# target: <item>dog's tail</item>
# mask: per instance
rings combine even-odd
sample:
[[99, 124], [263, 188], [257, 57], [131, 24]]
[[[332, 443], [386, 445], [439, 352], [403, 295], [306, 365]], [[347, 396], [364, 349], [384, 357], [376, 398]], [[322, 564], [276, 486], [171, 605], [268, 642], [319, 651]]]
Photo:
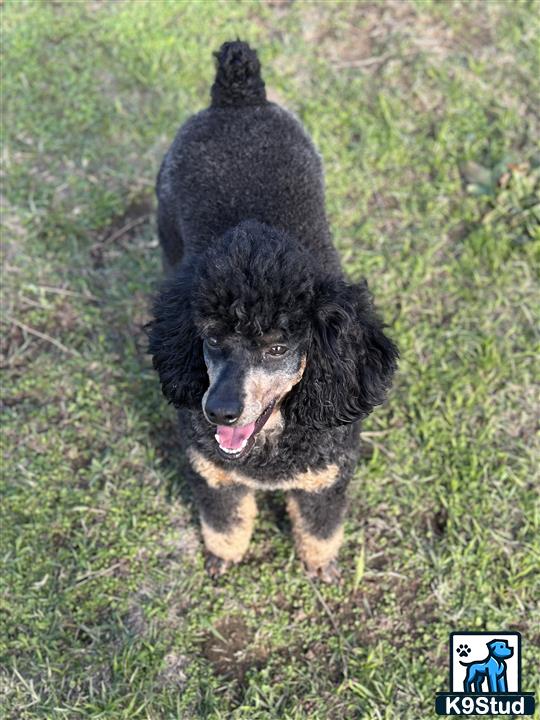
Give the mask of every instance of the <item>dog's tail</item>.
[[214, 53], [217, 69], [216, 78], [211, 90], [212, 106], [217, 107], [238, 107], [250, 105], [260, 105], [266, 103], [265, 85], [260, 75], [260, 64], [256, 51], [252, 50], [247, 43], [237, 40], [230, 42], [225, 42], [218, 51]]

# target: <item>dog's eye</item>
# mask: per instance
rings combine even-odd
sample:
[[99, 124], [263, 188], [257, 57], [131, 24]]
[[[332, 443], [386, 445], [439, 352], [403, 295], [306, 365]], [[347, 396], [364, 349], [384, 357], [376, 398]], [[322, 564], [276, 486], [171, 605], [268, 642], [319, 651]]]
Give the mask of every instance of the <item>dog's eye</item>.
[[277, 356], [284, 355], [288, 350], [287, 346], [281, 345], [275, 345], [270, 347], [267, 351], [268, 354], [272, 356]]
[[214, 337], [208, 337], [204, 340], [206, 340], [207, 345], [213, 348], [217, 348], [219, 345], [219, 341]]

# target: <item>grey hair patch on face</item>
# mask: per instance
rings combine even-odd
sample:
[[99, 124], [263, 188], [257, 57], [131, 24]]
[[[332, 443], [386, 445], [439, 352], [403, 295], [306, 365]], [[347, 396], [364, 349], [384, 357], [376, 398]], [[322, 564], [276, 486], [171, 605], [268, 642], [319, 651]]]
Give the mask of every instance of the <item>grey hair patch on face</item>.
[[244, 401], [244, 411], [242, 421], [250, 422], [258, 417], [273, 401], [277, 407], [294, 386], [301, 380], [306, 366], [306, 355], [299, 356], [297, 355], [280, 362], [279, 368], [270, 370], [264, 367], [255, 368], [248, 370], [245, 377], [243, 393]]

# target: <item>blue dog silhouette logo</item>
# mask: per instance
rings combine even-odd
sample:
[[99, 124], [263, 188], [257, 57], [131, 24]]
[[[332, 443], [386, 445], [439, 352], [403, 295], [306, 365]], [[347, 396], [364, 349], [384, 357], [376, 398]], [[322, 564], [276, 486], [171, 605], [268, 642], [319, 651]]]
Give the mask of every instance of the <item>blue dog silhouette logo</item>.
[[[507, 670], [505, 660], [513, 656], [514, 649], [510, 647], [506, 639], [494, 639], [486, 644], [488, 651], [487, 657], [481, 661], [464, 662], [460, 659], [459, 663], [467, 668], [466, 675], [462, 685], [465, 693], [481, 693], [483, 683], [487, 680], [489, 693], [508, 693]], [[466, 646], [461, 645], [461, 653], [458, 646], [457, 652], [460, 657], [464, 657]]]
[[521, 691], [521, 635], [517, 632], [470, 632], [465, 631], [450, 633], [450, 691], [437, 693], [435, 708], [438, 715], [533, 715], [535, 706], [534, 693]]

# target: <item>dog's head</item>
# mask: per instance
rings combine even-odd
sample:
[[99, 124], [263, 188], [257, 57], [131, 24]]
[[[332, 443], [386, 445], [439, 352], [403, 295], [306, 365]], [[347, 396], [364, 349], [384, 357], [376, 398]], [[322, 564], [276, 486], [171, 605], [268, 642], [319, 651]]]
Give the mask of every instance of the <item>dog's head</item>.
[[513, 648], [509, 647], [507, 641], [499, 639], [494, 639], [488, 643], [488, 647], [491, 655], [497, 659], [505, 659], [513, 656]]
[[354, 285], [328, 274], [312, 260], [311, 256], [281, 232], [251, 220], [236, 227], [219, 240], [204, 255], [186, 263], [158, 297], [154, 309], [155, 320], [150, 324], [150, 350], [166, 397], [177, 406], [202, 407], [207, 420], [216, 427], [216, 444], [224, 456], [232, 460], [247, 456], [259, 431], [279, 421], [324, 429], [360, 419], [383, 401], [397, 363], [397, 347], [384, 335], [365, 282]]

